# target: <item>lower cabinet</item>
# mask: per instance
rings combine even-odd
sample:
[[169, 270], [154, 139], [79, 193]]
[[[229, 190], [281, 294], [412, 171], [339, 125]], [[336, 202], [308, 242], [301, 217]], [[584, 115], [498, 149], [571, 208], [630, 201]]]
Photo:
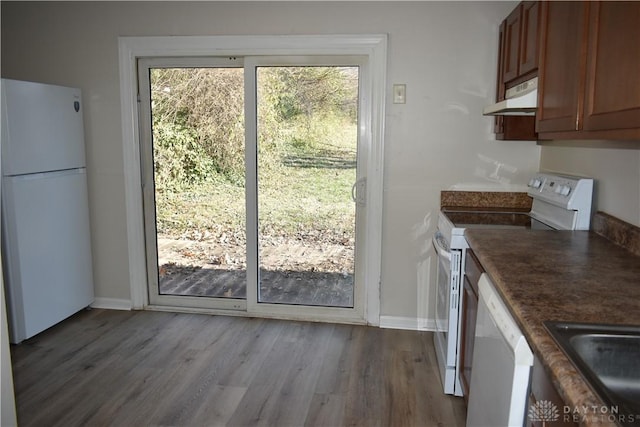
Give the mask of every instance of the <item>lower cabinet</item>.
[[465, 269], [464, 282], [462, 292], [462, 317], [461, 321], [462, 329], [461, 333], [460, 358], [460, 380], [462, 387], [465, 400], [468, 404], [469, 392], [469, 386], [471, 378], [473, 348], [477, 314], [478, 300], [478, 281], [481, 275], [484, 270], [472, 251], [467, 249], [465, 259]]
[[565, 419], [564, 409], [565, 403], [554, 387], [539, 359], [535, 356], [531, 379], [531, 390], [529, 396], [529, 406], [528, 411], [527, 426], [536, 427], [542, 427], [579, 426], [570, 419]]

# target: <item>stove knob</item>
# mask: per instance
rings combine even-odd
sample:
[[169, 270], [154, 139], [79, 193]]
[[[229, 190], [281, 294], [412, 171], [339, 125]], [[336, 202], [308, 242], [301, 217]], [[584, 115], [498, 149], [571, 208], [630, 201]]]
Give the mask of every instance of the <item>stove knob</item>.
[[561, 190], [560, 194], [564, 196], [568, 196], [569, 195], [571, 191], [571, 187], [567, 186], [563, 186]]
[[541, 180], [537, 178], [533, 178], [529, 183], [529, 186], [535, 189], [537, 189], [541, 186], [542, 182]]

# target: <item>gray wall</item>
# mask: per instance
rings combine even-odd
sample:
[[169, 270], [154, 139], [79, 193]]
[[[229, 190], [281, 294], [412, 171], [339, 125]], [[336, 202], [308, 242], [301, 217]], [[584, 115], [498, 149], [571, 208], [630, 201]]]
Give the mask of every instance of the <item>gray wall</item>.
[[[522, 189], [531, 174], [539, 168], [540, 148], [533, 142], [501, 142], [492, 140], [492, 119], [480, 116], [482, 107], [494, 99], [497, 25], [517, 3], [513, 2], [256, 2], [139, 2], [2, 2], [2, 77], [81, 87], [84, 96], [96, 296], [128, 301], [129, 287], [118, 69], [118, 36], [258, 34], [322, 34], [385, 33], [389, 35], [383, 225], [381, 314], [393, 319], [433, 318], [435, 259], [429, 239], [436, 226], [440, 190], [455, 187]], [[404, 83], [407, 88], [407, 104], [391, 105], [391, 84]]]
[[542, 150], [540, 167], [547, 170], [587, 176], [595, 178], [594, 201], [595, 208], [608, 213], [630, 223], [640, 227], [640, 141], [556, 141], [549, 145], [542, 146]]

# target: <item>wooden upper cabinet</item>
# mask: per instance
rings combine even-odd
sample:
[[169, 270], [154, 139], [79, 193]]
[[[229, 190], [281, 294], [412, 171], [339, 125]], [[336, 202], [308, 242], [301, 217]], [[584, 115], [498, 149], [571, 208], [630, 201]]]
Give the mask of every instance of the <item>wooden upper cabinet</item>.
[[597, 2], [590, 5], [589, 22], [586, 98], [584, 112], [584, 131], [598, 131], [612, 129], [621, 129], [640, 128], [640, 2]]
[[519, 4], [503, 22], [504, 32], [502, 80], [510, 87], [533, 76], [538, 67], [539, 14], [540, 2], [534, 1], [527, 1]]
[[[505, 78], [509, 78], [513, 81], [519, 77], [522, 66], [522, 39], [519, 34], [522, 30], [521, 17], [528, 8], [523, 6], [533, 2], [527, 2], [520, 5], [511, 13], [509, 18], [505, 19], [499, 28], [498, 49], [498, 58], [496, 100], [500, 101], [505, 99], [505, 93], [506, 89]], [[535, 118], [531, 116], [507, 116], [497, 115], [494, 120], [494, 131], [497, 140], [536, 140], [537, 136], [535, 132]], [[535, 68], [537, 68], [537, 41], [534, 48], [536, 52]], [[507, 67], [515, 71], [515, 75], [511, 78], [512, 72], [506, 72]], [[532, 52], [531, 43], [526, 43], [528, 52]], [[527, 72], [534, 70], [527, 65]]]
[[519, 75], [523, 76], [538, 69], [539, 44], [540, 5], [540, 2], [534, 1], [530, 1], [522, 3], [521, 33], [521, 37], [519, 55]]
[[505, 98], [504, 71], [505, 53], [504, 55], [505, 47], [506, 20], [502, 22], [499, 28], [498, 47], [497, 87], [496, 88], [496, 99], [499, 101]]
[[521, 29], [522, 3], [507, 17], [504, 23], [504, 33], [503, 68], [503, 74], [502, 79], [505, 83], [515, 79], [519, 76], [519, 52], [521, 41]]
[[541, 52], [538, 73], [538, 88], [539, 92], [536, 128], [538, 133], [551, 132], [574, 131], [581, 128], [579, 113], [583, 105], [583, 90], [585, 78], [586, 45], [584, 39], [586, 28], [586, 13], [589, 5], [585, 2], [566, 2], [543, 2], [541, 13]]
[[[504, 40], [506, 21], [503, 21], [499, 28], [498, 47], [497, 85], [496, 88], [496, 101], [502, 101], [505, 97], [505, 90], [503, 78], [504, 56]], [[495, 116], [494, 123], [494, 131], [497, 139], [504, 139], [504, 116]]]
[[640, 38], [640, 2], [593, 2], [542, 2], [541, 39], [539, 66], [539, 91], [536, 129], [541, 139], [640, 139]]

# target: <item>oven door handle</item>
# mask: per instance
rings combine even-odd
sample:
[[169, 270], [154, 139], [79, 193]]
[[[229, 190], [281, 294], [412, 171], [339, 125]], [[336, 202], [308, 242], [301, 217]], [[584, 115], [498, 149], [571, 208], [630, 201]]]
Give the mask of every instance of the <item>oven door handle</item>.
[[438, 256], [442, 257], [451, 262], [451, 253], [444, 237], [440, 231], [437, 231], [432, 238], [432, 242]]

